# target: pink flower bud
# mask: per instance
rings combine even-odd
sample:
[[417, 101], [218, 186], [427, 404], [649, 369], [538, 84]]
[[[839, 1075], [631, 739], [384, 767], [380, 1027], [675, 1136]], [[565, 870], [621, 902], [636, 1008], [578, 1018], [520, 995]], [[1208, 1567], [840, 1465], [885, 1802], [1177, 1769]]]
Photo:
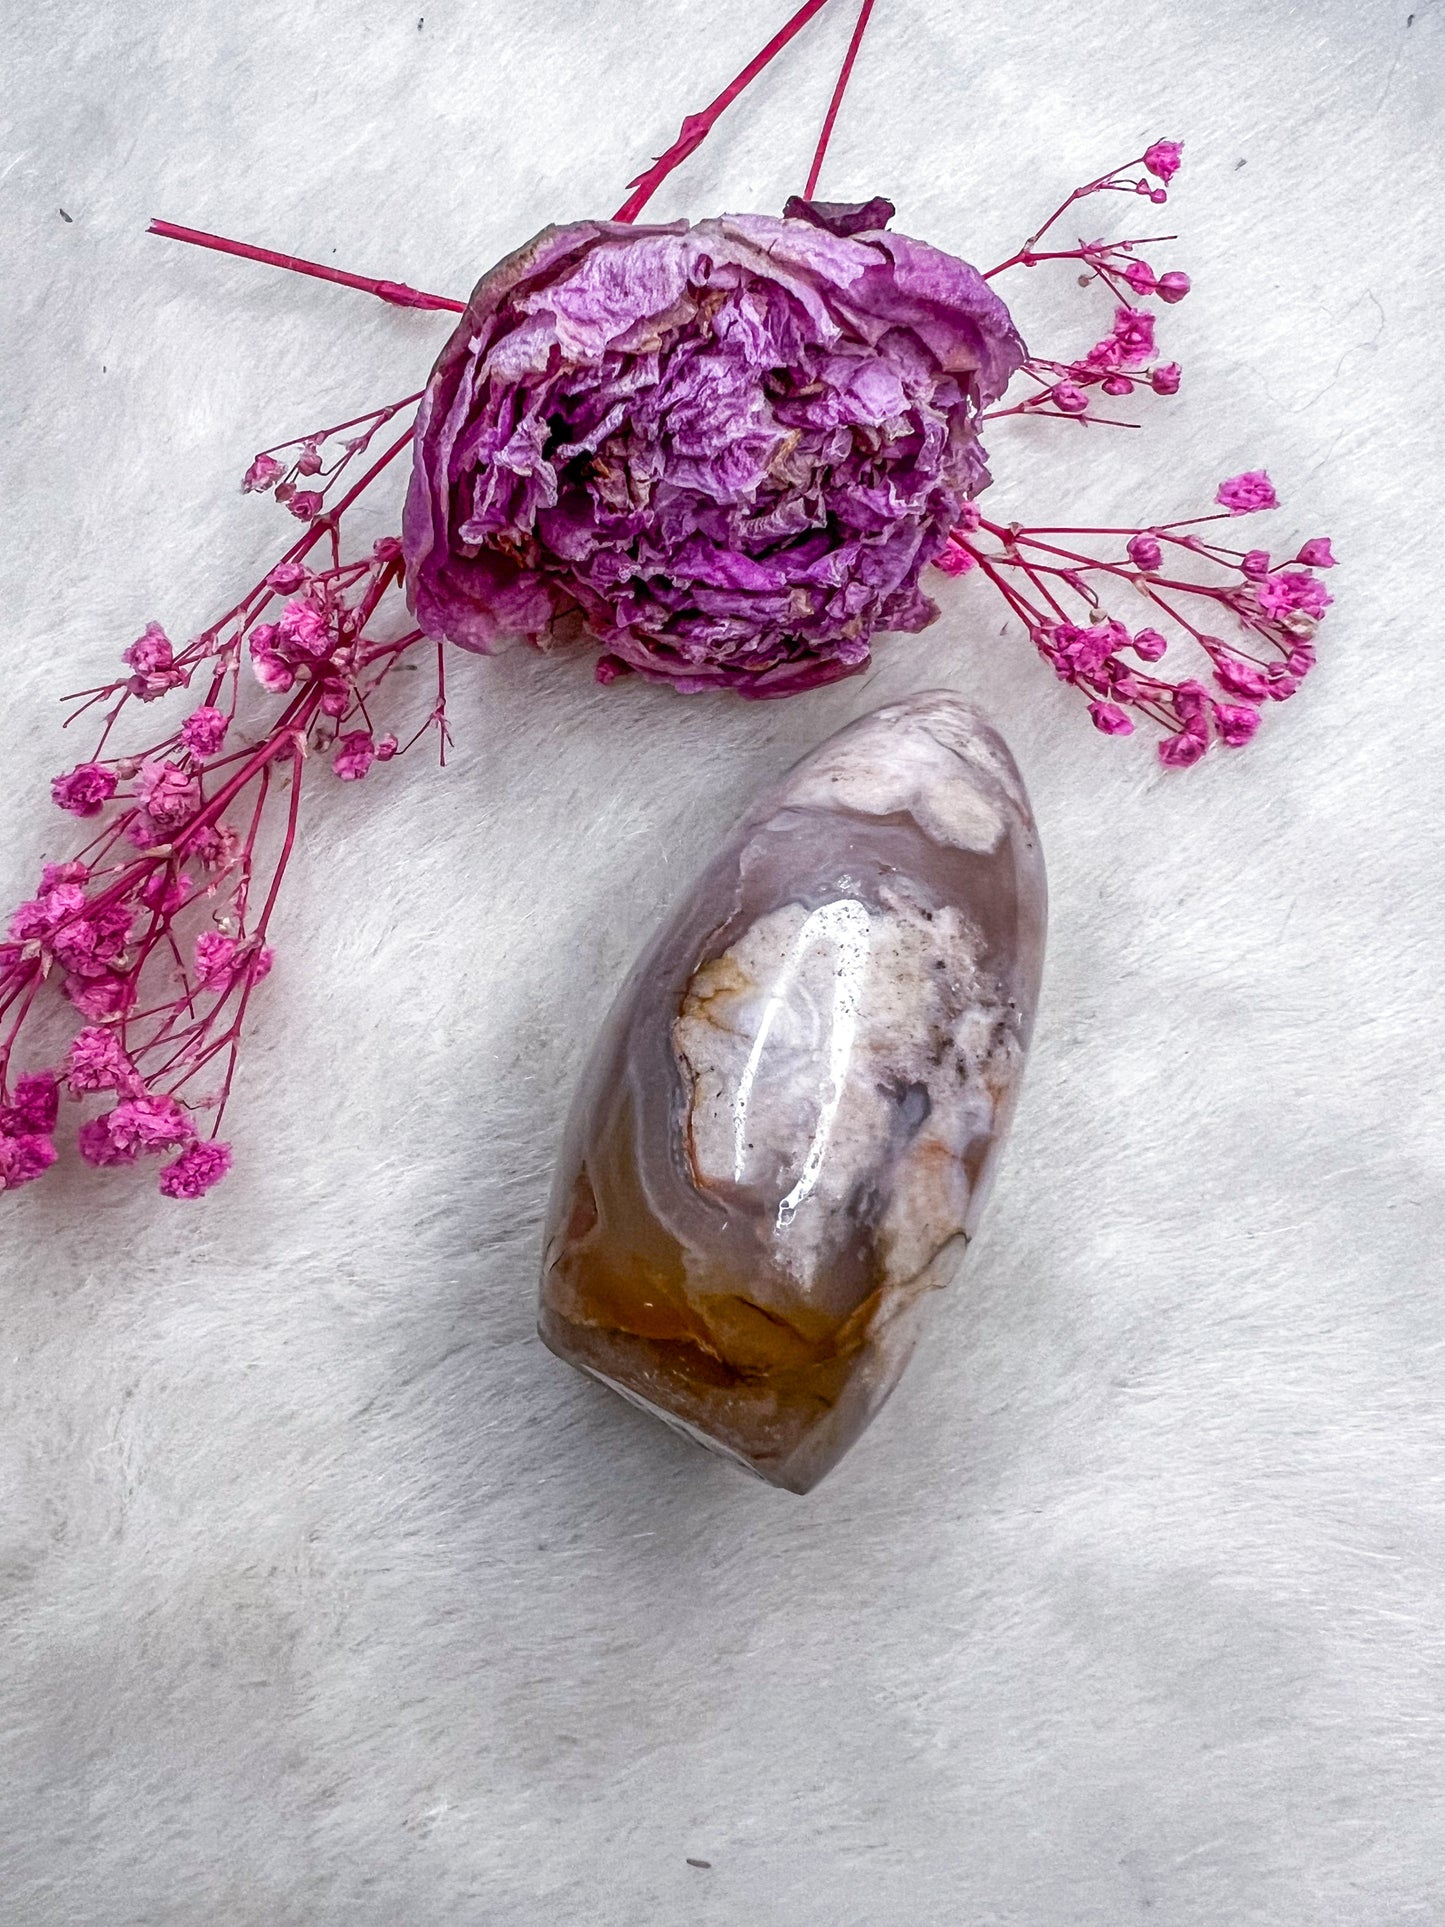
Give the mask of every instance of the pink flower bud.
[[123, 1100], [103, 1120], [111, 1142], [120, 1152], [158, 1152], [180, 1148], [194, 1139], [194, 1127], [186, 1107], [169, 1095], [143, 1095]]
[[1112, 337], [1118, 343], [1126, 366], [1144, 361], [1155, 352], [1155, 318], [1151, 311], [1120, 306], [1116, 311]]
[[380, 561], [387, 562], [399, 558], [404, 550], [400, 538], [389, 536], [378, 539], [373, 545], [373, 556]]
[[1239, 747], [1249, 742], [1259, 728], [1260, 716], [1258, 709], [1248, 705], [1215, 704], [1215, 717], [1221, 739], [1229, 747]]
[[394, 733], [388, 732], [379, 739], [376, 744], [376, 759], [385, 762], [392, 760], [398, 752], [398, 741]]
[[78, 766], [67, 774], [54, 778], [51, 784], [52, 799], [58, 807], [81, 817], [95, 817], [114, 794], [118, 779], [113, 771], [97, 763], [86, 763]]
[[1266, 472], [1262, 470], [1245, 472], [1222, 482], [1215, 496], [1216, 502], [1234, 514], [1250, 513], [1278, 507], [1278, 500], [1274, 488]]
[[1132, 647], [1142, 660], [1152, 662], [1159, 660], [1166, 652], [1168, 645], [1167, 638], [1159, 631], [1147, 627], [1137, 632], [1133, 639]]
[[1161, 140], [1151, 144], [1143, 156], [1143, 163], [1147, 170], [1158, 179], [1167, 184], [1180, 169], [1183, 142], [1168, 140]]
[[359, 731], [343, 735], [332, 764], [333, 773], [342, 781], [360, 780], [366, 776], [376, 756], [375, 743], [369, 732]]
[[1269, 573], [1271, 559], [1269, 552], [1256, 549], [1248, 552], [1241, 558], [1240, 569], [1247, 577], [1260, 578]]
[[1166, 202], [1168, 197], [1166, 191], [1162, 188], [1157, 188], [1152, 191], [1149, 197], [1154, 204], [1162, 204]]
[[161, 1195], [177, 1199], [195, 1199], [222, 1180], [230, 1169], [232, 1156], [230, 1144], [212, 1140], [194, 1143], [187, 1147], [175, 1161], [164, 1168], [158, 1181]]
[[277, 565], [269, 573], [266, 578], [267, 585], [284, 594], [291, 592], [306, 580], [307, 571], [299, 561], [286, 561]]
[[56, 1074], [48, 1070], [18, 1078], [14, 1087], [11, 1103], [0, 1107], [0, 1136], [17, 1136], [28, 1134], [48, 1135], [54, 1128], [58, 1115], [59, 1083]]
[[1112, 702], [1094, 701], [1089, 704], [1089, 712], [1096, 728], [1107, 735], [1120, 735], [1133, 733], [1134, 724], [1122, 708]]
[[1162, 548], [1156, 537], [1146, 532], [1140, 532], [1133, 536], [1127, 544], [1127, 553], [1136, 566], [1142, 570], [1149, 571], [1157, 569], [1162, 561]]
[[1315, 667], [1317, 658], [1313, 646], [1307, 643], [1298, 643], [1290, 648], [1286, 661], [1286, 667], [1289, 674], [1301, 681]]
[[52, 1139], [45, 1133], [23, 1133], [13, 1136], [0, 1134], [0, 1190], [14, 1189], [37, 1178], [54, 1163], [57, 1154]]
[[1076, 415], [1086, 412], [1089, 405], [1088, 398], [1085, 392], [1072, 382], [1063, 381], [1056, 384], [1050, 392], [1050, 397], [1058, 409], [1065, 414]]
[[1155, 367], [1150, 376], [1150, 383], [1155, 393], [1168, 397], [1178, 392], [1181, 379], [1181, 370], [1178, 364], [1171, 363]]
[[1169, 271], [1159, 278], [1157, 289], [1158, 297], [1168, 304], [1176, 304], [1184, 299], [1190, 291], [1191, 283], [1188, 275], [1178, 271]]
[[131, 1091], [137, 1082], [134, 1068], [112, 1031], [99, 1027], [90, 1027], [80, 1031], [72, 1041], [63, 1069], [71, 1095], [77, 1097], [89, 1092], [105, 1090]]
[[243, 477], [241, 488], [246, 493], [267, 491], [280, 479], [284, 472], [283, 465], [269, 454], [258, 454]]
[[1232, 655], [1225, 655], [1215, 663], [1214, 672], [1216, 681], [1228, 692], [1258, 701], [1265, 699], [1268, 693], [1268, 683], [1264, 672], [1253, 664]]
[[1147, 296], [1153, 293], [1158, 285], [1154, 272], [1146, 262], [1139, 260], [1129, 262], [1123, 270], [1123, 277], [1133, 291], [1140, 296]]
[[1297, 562], [1308, 567], [1321, 568], [1328, 568], [1336, 565], [1336, 560], [1331, 551], [1330, 538], [1312, 538], [1304, 543], [1295, 558]]
[[1166, 767], [1177, 768], [1188, 767], [1201, 759], [1208, 749], [1208, 733], [1202, 726], [1191, 723], [1178, 732], [1163, 739], [1158, 746], [1158, 758]]
[[299, 474], [310, 476], [318, 473], [322, 467], [322, 459], [316, 444], [308, 443], [303, 446], [302, 451], [295, 461], [295, 468]]
[[1101, 384], [1103, 392], [1108, 395], [1115, 397], [1127, 395], [1133, 392], [1134, 383], [1126, 377], [1119, 375], [1107, 377]]
[[287, 503], [288, 510], [301, 521], [310, 521], [319, 513], [322, 505], [322, 496], [314, 491], [299, 491], [290, 497]]
[[160, 624], [151, 621], [140, 636], [122, 652], [122, 660], [143, 676], [171, 670], [174, 659], [172, 645]]
[[223, 712], [206, 704], [193, 712], [182, 724], [180, 733], [184, 745], [198, 755], [212, 755], [221, 748], [228, 729], [229, 720]]

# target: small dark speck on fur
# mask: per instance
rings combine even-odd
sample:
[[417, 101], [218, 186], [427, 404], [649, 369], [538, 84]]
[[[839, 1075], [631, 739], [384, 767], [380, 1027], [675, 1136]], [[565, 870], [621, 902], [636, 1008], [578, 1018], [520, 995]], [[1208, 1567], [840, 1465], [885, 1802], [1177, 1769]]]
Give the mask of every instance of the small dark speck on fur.
[[706, 1860], [688, 1857], [686, 1862], [689, 1866], [702, 1869], [710, 1869], [712, 1863]]
[[61, 218], [68, 224], [73, 224], [73, 218], [63, 208], [59, 208], [58, 212]]

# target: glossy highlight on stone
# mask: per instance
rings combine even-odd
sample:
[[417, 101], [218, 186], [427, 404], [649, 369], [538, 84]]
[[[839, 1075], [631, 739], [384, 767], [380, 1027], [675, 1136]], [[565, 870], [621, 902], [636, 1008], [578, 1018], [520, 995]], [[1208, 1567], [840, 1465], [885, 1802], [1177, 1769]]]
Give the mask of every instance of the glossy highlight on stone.
[[552, 1350], [703, 1443], [790, 1491], [807, 1492], [846, 1452], [895, 1386], [917, 1339], [927, 1294], [948, 1282], [975, 1226], [1017, 1095], [1039, 989], [1045, 930], [1044, 864], [1023, 784], [1003, 741], [962, 698], [932, 690], [886, 706], [831, 737], [756, 802], [635, 966], [608, 1018], [577, 1093], [557, 1171], [546, 1243], [539, 1332]]

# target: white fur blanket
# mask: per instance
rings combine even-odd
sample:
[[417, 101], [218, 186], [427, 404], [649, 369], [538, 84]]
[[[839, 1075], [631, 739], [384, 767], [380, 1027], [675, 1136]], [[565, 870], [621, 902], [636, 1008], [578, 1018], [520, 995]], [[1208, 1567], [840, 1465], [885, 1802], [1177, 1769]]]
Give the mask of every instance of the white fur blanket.
[[[1171, 777], [1135, 742], [1105, 741], [976, 585], [960, 583], [932, 633], [885, 643], [869, 678], [762, 710], [625, 685], [597, 694], [585, 660], [457, 661], [450, 770], [414, 758], [314, 796], [232, 1114], [238, 1170], [205, 1204], [169, 1206], [126, 1174], [66, 1168], [0, 1203], [4, 1318], [0, 1915], [9, 1927], [772, 1927], [1403, 1927], [1444, 1920], [1445, 1494], [1440, 824], [1445, 820], [1438, 601], [1442, 12], [1435, 0], [879, 2], [823, 181], [830, 197], [893, 196], [900, 229], [997, 260], [1074, 184], [1161, 134], [1188, 142], [1160, 263], [1190, 270], [1196, 292], [1165, 321], [1186, 389], [1135, 435], [1045, 425], [992, 437], [998, 504], [1042, 522], [1186, 514], [1228, 473], [1267, 464], [1286, 503], [1261, 540], [1331, 534], [1343, 559], [1316, 677], [1247, 751]], [[144, 236], [151, 214], [450, 291], [546, 221], [612, 210], [628, 181], [774, 30], [787, 0], [191, 1], [47, 0], [12, 17], [1, 158], [4, 896], [13, 902], [68, 837], [45, 788], [73, 758], [54, 697], [102, 676], [148, 617], [188, 635], [279, 546], [277, 510], [234, 489], [255, 447], [402, 392], [425, 373], [446, 321]], [[1052, 953], [1026, 1098], [983, 1235], [899, 1396], [845, 1465], [807, 1501], [755, 1485], [561, 1366], [532, 1336], [540, 1224], [553, 1150], [580, 1056], [634, 950], [755, 789], [843, 720], [899, 692], [944, 682], [976, 695], [1010, 738], [1032, 788], [1052, 872]], [[800, 184], [854, 12], [835, 0], [658, 196], [658, 213], [778, 207]], [[1024, 331], [1086, 327], [1066, 270], [1016, 289]]]

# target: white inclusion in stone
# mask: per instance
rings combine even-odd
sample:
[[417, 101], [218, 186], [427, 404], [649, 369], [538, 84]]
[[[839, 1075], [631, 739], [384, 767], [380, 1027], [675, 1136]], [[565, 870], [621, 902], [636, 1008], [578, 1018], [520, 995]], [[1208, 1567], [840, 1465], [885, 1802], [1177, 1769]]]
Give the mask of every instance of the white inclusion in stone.
[[[819, 1114], [798, 1180], [777, 1207], [776, 1229], [781, 1233], [789, 1227], [798, 1209], [817, 1185], [845, 1088], [857, 1030], [859, 1011], [868, 974], [871, 926], [868, 910], [853, 898], [825, 904], [810, 914], [801, 928], [768, 1007], [738, 1093], [735, 1145], [742, 1146], [746, 1100], [775, 1007], [784, 999], [810, 948], [827, 943], [834, 950], [832, 1014], [828, 1030], [828, 1077], [820, 1095]], [[735, 1164], [741, 1178], [741, 1160]]]

